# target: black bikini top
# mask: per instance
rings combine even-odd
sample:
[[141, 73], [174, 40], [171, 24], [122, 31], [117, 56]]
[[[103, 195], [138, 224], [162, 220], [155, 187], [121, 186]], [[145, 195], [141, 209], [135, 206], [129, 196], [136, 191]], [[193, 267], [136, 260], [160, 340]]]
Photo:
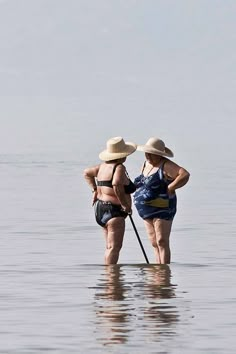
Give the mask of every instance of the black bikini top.
[[[110, 180], [101, 181], [97, 181], [97, 186], [105, 186], [111, 188], [113, 188], [112, 182], [115, 171], [117, 166], [121, 164], [117, 164], [113, 167], [112, 176]], [[129, 180], [129, 184], [128, 185], [124, 185], [124, 189], [126, 194], [131, 194], [135, 192], [136, 188], [134, 184], [130, 179], [126, 170], [126, 174]]]

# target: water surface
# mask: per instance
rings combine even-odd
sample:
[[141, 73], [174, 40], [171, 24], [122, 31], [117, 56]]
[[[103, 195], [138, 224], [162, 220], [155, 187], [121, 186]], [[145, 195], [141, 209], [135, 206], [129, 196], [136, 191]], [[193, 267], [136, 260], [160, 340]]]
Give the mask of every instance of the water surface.
[[[142, 222], [134, 212], [133, 217], [150, 262], [146, 264], [131, 224], [127, 219], [124, 245], [118, 265], [103, 266], [104, 241], [101, 229], [95, 224], [90, 192], [82, 181], [82, 171], [85, 165], [74, 160], [24, 155], [3, 155], [1, 159], [1, 210], [0, 267], [1, 284], [0, 295], [1, 301], [0, 308], [1, 320], [0, 331], [1, 341], [0, 352], [6, 354], [38, 353], [42, 352], [61, 353], [182, 353], [187, 354], [196, 353], [229, 354], [235, 352], [236, 294], [234, 283], [236, 262], [234, 257], [235, 241], [231, 219], [233, 211], [227, 213], [228, 223], [216, 218], [216, 222], [199, 222], [205, 219], [209, 204], [203, 205], [201, 212], [193, 218], [194, 204], [190, 211], [186, 202], [182, 199], [179, 215], [176, 219], [171, 236], [172, 262], [169, 266], [154, 265], [154, 255], [146, 237]], [[218, 216], [218, 205], [210, 209], [212, 214]], [[202, 199], [207, 198], [203, 192]]]

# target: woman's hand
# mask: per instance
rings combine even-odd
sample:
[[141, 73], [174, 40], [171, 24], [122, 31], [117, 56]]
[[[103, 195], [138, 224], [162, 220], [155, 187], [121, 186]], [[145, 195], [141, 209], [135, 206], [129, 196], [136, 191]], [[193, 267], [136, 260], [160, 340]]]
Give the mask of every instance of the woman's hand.
[[120, 206], [122, 207], [122, 211], [124, 211], [126, 213], [131, 215], [132, 214], [132, 210], [130, 206], [129, 207], [125, 206]]
[[168, 191], [168, 195], [171, 196], [175, 195], [175, 190], [172, 186], [171, 188], [171, 185], [168, 185], [167, 189]]
[[97, 200], [97, 190], [94, 190], [93, 192], [92, 205], [93, 206]]

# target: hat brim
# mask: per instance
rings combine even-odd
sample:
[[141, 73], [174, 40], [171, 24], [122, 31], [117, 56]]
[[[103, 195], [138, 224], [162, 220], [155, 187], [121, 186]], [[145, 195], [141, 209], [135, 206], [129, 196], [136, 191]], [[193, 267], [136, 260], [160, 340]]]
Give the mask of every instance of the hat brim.
[[174, 157], [174, 155], [172, 151], [169, 148], [165, 147], [165, 151], [164, 152], [151, 147], [152, 146], [142, 145], [138, 145], [137, 148], [138, 151], [142, 151], [143, 152], [160, 156], [167, 157]]
[[108, 161], [120, 159], [128, 156], [137, 150], [137, 146], [136, 144], [127, 142], [126, 144], [125, 142], [125, 150], [124, 150], [121, 152], [113, 153], [109, 152], [106, 150], [102, 151], [99, 155], [99, 158], [103, 161]]

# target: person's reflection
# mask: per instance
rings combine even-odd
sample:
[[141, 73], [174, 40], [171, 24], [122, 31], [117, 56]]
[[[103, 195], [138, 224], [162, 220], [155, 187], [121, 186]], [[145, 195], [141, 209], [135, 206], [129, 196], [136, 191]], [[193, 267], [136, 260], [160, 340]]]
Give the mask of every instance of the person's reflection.
[[[161, 335], [161, 334], [170, 335], [175, 334], [175, 325], [179, 320], [179, 314], [176, 305], [173, 305], [173, 300], [170, 300], [176, 297], [175, 292], [175, 287], [171, 282], [171, 270], [169, 265], [154, 265], [146, 268], [145, 269], [146, 276], [148, 280], [145, 289], [145, 295], [148, 302], [143, 311], [144, 315], [144, 321], [148, 322], [148, 328], [151, 325], [153, 333]], [[155, 338], [158, 340], [158, 337]]]
[[175, 296], [175, 290], [176, 286], [171, 283], [171, 268], [167, 265], [150, 265], [125, 266], [115, 265], [105, 266], [100, 279], [96, 287], [95, 300], [96, 321], [97, 329], [97, 340], [104, 345], [119, 344], [126, 343], [130, 337], [130, 332], [139, 333], [151, 342], [161, 341], [165, 336], [172, 336], [176, 334], [176, 325], [179, 321], [179, 312], [176, 306]]
[[100, 281], [99, 285], [96, 286], [97, 291], [95, 295], [96, 305], [97, 324], [99, 328], [103, 330], [103, 337], [100, 339], [104, 345], [119, 343], [124, 343], [127, 341], [129, 329], [127, 328], [130, 315], [129, 312], [129, 304], [123, 300], [125, 300], [125, 292], [128, 290], [124, 283], [122, 269], [120, 265], [109, 265], [104, 268], [103, 278]]

